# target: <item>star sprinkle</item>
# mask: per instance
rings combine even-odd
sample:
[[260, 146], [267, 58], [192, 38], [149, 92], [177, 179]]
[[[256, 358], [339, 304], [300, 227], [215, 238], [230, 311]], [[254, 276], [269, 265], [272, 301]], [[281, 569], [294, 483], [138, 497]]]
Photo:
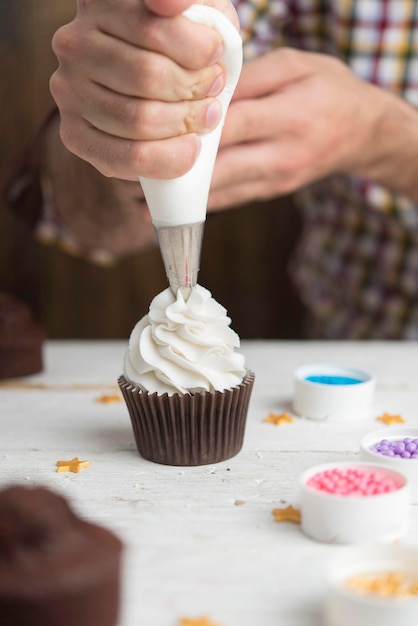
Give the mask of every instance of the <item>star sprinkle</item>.
[[285, 412], [286, 413], [278, 414], [270, 413], [263, 421], [263, 422], [268, 423], [272, 423], [276, 425], [280, 425], [293, 422], [295, 420], [289, 414]]
[[400, 415], [392, 415], [386, 412], [375, 419], [378, 421], [380, 421], [388, 425], [394, 424], [397, 423], [403, 423], [405, 422], [404, 418]]
[[275, 517], [275, 521], [280, 523], [283, 522], [291, 522], [297, 524], [301, 524], [301, 512], [297, 509], [290, 505], [285, 508], [277, 509], [273, 509], [272, 513]]
[[221, 626], [221, 625], [213, 622], [208, 619], [209, 618], [203, 617], [199, 617], [201, 618], [184, 618], [180, 620], [179, 626]]
[[95, 399], [97, 400], [94, 400], [98, 403], [106, 404], [110, 404], [114, 403], [121, 402], [121, 396], [116, 394], [112, 395], [105, 394]]
[[68, 461], [56, 461], [57, 472], [68, 472], [79, 473], [83, 469], [88, 467], [91, 465], [90, 461], [80, 461], [76, 456], [74, 458]]
[[400, 597], [404, 598], [418, 595], [418, 580], [407, 581], [406, 576], [399, 572], [390, 572], [377, 576], [356, 576], [352, 577], [347, 580], [347, 587], [352, 590], [364, 594], [370, 594], [384, 596]]

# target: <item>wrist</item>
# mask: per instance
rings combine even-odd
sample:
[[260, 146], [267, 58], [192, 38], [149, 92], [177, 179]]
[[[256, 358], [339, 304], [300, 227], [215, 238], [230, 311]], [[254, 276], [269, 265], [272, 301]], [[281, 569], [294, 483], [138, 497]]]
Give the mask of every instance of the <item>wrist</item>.
[[67, 150], [59, 138], [59, 120], [50, 127], [46, 140], [42, 185], [44, 204], [43, 218], [37, 229], [38, 237], [46, 243], [54, 243], [69, 253], [102, 264], [109, 264], [119, 257], [139, 251], [153, 245], [155, 241], [154, 229], [144, 201], [139, 183], [125, 181], [104, 177], [92, 166]]

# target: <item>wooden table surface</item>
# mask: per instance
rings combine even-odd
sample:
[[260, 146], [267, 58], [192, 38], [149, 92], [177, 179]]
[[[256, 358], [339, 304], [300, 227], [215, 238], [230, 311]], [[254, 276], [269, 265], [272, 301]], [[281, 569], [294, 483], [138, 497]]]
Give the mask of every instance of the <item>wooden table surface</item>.
[[[384, 412], [402, 414], [407, 426], [418, 426], [418, 353], [416, 343], [344, 343], [249, 341], [241, 343], [248, 365], [256, 374], [243, 449], [237, 457], [216, 465], [191, 468], [162, 466], [142, 460], [136, 450], [127, 410], [122, 402], [106, 403], [97, 401], [104, 395], [118, 394], [117, 378], [121, 371], [125, 342], [48, 342], [45, 352], [45, 371], [39, 375], [0, 384], [1, 435], [0, 440], [1, 486], [17, 481], [26, 485], [45, 485], [67, 496], [81, 515], [114, 530], [125, 543], [121, 626], [179, 626], [183, 617], [196, 618], [204, 615], [216, 626], [314, 626], [320, 625], [328, 562], [351, 547], [319, 544], [303, 536], [299, 525], [275, 522], [271, 510], [291, 504], [298, 507], [298, 477], [304, 469], [327, 461], [357, 460], [360, 436], [381, 426], [375, 418]], [[373, 415], [360, 421], [319, 423], [298, 418], [279, 427], [262, 421], [271, 413], [291, 412], [292, 378], [295, 367], [316, 362], [337, 363], [369, 370], [378, 380]], [[56, 472], [56, 461], [77, 456], [92, 463], [78, 474]], [[418, 502], [412, 503], [412, 526], [401, 544], [418, 545]]]

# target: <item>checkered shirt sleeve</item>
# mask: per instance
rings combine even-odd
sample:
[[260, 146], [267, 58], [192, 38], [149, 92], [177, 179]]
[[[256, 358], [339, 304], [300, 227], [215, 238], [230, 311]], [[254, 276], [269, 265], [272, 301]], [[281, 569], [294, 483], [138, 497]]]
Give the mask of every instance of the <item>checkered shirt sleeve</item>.
[[[332, 177], [309, 187], [296, 195], [304, 216], [304, 230], [291, 267], [292, 276], [309, 313], [311, 336], [325, 338], [418, 338], [418, 208], [408, 199], [370, 182], [348, 177]], [[234, 0], [242, 28], [245, 57], [248, 61], [279, 46], [285, 45], [308, 51], [328, 53], [343, 60], [357, 76], [403, 98], [414, 106], [418, 106], [418, 0]]]

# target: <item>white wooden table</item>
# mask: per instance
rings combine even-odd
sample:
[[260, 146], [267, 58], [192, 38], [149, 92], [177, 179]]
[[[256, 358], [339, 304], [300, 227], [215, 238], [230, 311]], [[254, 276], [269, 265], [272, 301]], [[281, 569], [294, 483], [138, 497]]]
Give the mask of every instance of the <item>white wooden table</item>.
[[[121, 626], [178, 626], [180, 618], [206, 616], [220, 626], [316, 626], [320, 625], [327, 563], [347, 547], [323, 545], [304, 537], [298, 525], [275, 522], [271, 510], [289, 504], [298, 505], [298, 478], [303, 469], [323, 462], [357, 459], [360, 436], [381, 426], [374, 419], [383, 412], [402, 414], [408, 426], [418, 426], [418, 347], [416, 343], [353, 343], [253, 342], [241, 344], [249, 366], [257, 375], [250, 407], [244, 446], [239, 456], [216, 465], [191, 468], [161, 466], [145, 461], [137, 453], [125, 404], [96, 402], [104, 394], [118, 394], [116, 380], [121, 371], [125, 342], [48, 342], [45, 352], [45, 371], [41, 374], [0, 385], [1, 438], [0, 442], [1, 486], [16, 482], [32, 485], [45, 485], [69, 497], [79, 514], [114, 530], [126, 544], [124, 567]], [[277, 426], [262, 421], [271, 412], [291, 411], [292, 377], [295, 367], [320, 361], [338, 363], [371, 371], [378, 379], [374, 414], [369, 419], [351, 423], [319, 423], [296, 418], [293, 423]], [[56, 461], [76, 456], [92, 464], [78, 474], [56, 472]], [[401, 543], [418, 545], [418, 503], [412, 504], [412, 528]]]

